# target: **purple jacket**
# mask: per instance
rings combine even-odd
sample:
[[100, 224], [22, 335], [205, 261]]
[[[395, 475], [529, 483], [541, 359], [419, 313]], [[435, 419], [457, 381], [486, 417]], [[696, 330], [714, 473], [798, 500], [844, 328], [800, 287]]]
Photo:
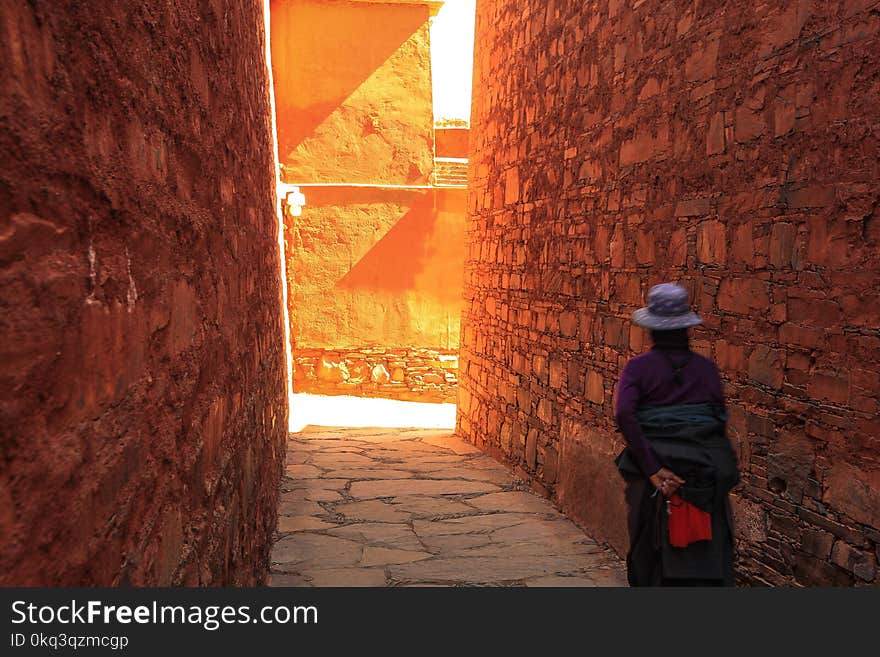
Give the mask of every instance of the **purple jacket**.
[[689, 355], [687, 348], [661, 349], [656, 346], [650, 351], [631, 359], [622, 370], [618, 384], [615, 410], [617, 423], [634, 458], [645, 475], [650, 476], [657, 472], [661, 466], [649, 443], [644, 437], [636, 416], [638, 407], [710, 402], [724, 403], [723, 389], [717, 366], [710, 360], [696, 353], [690, 353], [690, 358], [679, 373], [679, 384], [673, 380], [674, 372], [673, 363], [679, 364]]

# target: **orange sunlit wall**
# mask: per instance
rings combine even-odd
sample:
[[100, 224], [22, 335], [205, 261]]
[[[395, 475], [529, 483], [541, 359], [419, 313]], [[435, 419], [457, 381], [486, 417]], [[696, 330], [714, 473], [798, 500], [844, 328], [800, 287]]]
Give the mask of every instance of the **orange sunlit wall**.
[[394, 4], [332, 0], [276, 0], [271, 3], [272, 54], [280, 160], [291, 182], [426, 184], [433, 165], [433, 117], [430, 69], [429, 8], [427, 4]]
[[467, 158], [469, 149], [469, 140], [470, 132], [469, 128], [461, 127], [435, 128], [435, 144], [436, 154], [438, 157], [459, 158]]
[[376, 344], [393, 352], [409, 346], [445, 351], [458, 349], [464, 246], [465, 189], [431, 188], [434, 142], [430, 56], [430, 4], [413, 2], [382, 3], [329, 0], [276, 0], [271, 3], [273, 67], [282, 179], [302, 187], [307, 203], [301, 216], [286, 219], [290, 314], [294, 356], [316, 350], [358, 350]]

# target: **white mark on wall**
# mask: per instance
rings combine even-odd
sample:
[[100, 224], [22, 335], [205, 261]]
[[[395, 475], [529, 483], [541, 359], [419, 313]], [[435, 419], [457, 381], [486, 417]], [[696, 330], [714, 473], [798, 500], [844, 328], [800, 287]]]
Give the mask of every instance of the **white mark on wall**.
[[129, 283], [127, 293], [127, 309], [130, 314], [133, 310], [138, 297], [137, 290], [131, 271], [131, 259], [127, 247], [125, 251], [126, 255], [126, 264]]
[[95, 291], [97, 287], [96, 254], [93, 244], [90, 237], [88, 249], [89, 270], [90, 286], [90, 290], [85, 302], [88, 305], [101, 304], [95, 297]]

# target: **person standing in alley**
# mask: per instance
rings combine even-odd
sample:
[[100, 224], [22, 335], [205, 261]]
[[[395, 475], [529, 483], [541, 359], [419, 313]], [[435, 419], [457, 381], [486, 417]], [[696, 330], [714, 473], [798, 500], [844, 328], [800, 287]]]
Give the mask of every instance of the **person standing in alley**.
[[630, 545], [627, 557], [628, 580], [631, 586], [733, 586], [733, 522], [728, 493], [739, 481], [736, 457], [726, 434], [726, 410], [720, 374], [714, 362], [690, 350], [688, 329], [703, 322], [689, 307], [687, 290], [677, 284], [665, 283], [650, 288], [647, 306], [632, 313], [635, 323], [651, 332], [652, 350], [630, 360], [622, 370], [617, 388], [616, 421], [627, 445], [615, 462], [626, 483], [625, 494]]

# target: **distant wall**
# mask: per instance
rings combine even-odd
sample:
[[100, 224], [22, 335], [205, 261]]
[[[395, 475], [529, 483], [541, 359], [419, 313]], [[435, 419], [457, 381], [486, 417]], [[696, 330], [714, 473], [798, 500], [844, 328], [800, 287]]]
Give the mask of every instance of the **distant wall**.
[[[454, 353], [458, 348], [464, 244], [465, 189], [393, 190], [369, 188], [305, 188], [308, 204], [302, 215], [290, 221], [287, 236], [287, 250], [292, 333], [294, 337], [294, 389], [298, 392], [329, 392], [307, 373], [316, 349], [328, 349], [327, 362], [336, 363], [334, 350], [358, 351], [368, 347], [382, 347], [392, 351], [416, 347]], [[371, 388], [344, 386], [339, 391], [409, 399], [412, 386]], [[405, 369], [409, 379], [420, 371]], [[455, 381], [443, 382], [445, 389]]]
[[[422, 348], [449, 355], [458, 349], [464, 252], [463, 228], [466, 203], [464, 190], [430, 188], [434, 153], [428, 4], [307, 0], [303, 2], [272, 2], [272, 50], [284, 182], [301, 185], [307, 201], [301, 216], [286, 218], [286, 235], [290, 321], [294, 340], [295, 392], [348, 393], [429, 400], [453, 398], [455, 382], [442, 371], [434, 372], [443, 382], [424, 384], [424, 359], [407, 359], [406, 354]], [[404, 363], [404, 380], [381, 385], [345, 377], [337, 366], [329, 380], [317, 378], [322, 357], [330, 367], [345, 362], [344, 354], [377, 348], [396, 354], [395, 363]]]
[[464, 252], [463, 220], [465, 205], [464, 190], [393, 190], [369, 188], [305, 188], [308, 203], [301, 216], [292, 219], [287, 234], [292, 334], [298, 347], [353, 347], [375, 343], [391, 346], [416, 345], [456, 349], [458, 343], [461, 281]]
[[262, 3], [177, 2], [158, 9], [148, 2], [58, 3], [3, 3], [0, 16], [0, 296], [0, 585], [255, 585], [263, 580], [267, 567], [287, 425], [282, 306]]
[[469, 146], [469, 128], [435, 128], [435, 150], [437, 157], [460, 158], [467, 158]]
[[877, 108], [880, 101], [880, 3], [873, 1], [674, 2], [601, 0], [593, 3], [480, 0], [477, 11], [467, 256], [460, 370], [459, 433], [507, 461], [589, 530], [624, 550], [626, 541], [621, 483], [612, 461], [622, 445], [613, 420], [613, 390], [624, 362], [647, 347], [645, 334], [629, 320], [654, 283], [677, 279], [687, 286], [706, 325], [694, 331], [694, 348], [716, 359], [724, 378], [731, 417], [729, 427], [741, 460], [744, 481], [735, 495], [740, 576], [753, 583], [844, 584], [876, 582], [880, 540], [880, 220], [877, 215], [880, 172]]

